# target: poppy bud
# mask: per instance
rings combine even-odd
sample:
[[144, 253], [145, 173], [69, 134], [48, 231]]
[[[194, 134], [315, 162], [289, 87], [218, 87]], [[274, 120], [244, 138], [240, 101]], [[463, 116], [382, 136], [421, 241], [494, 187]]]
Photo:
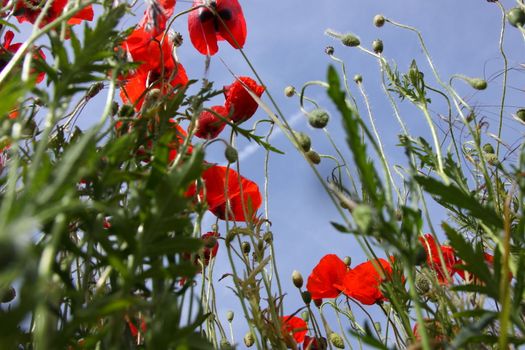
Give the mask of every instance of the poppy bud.
[[347, 256], [345, 256], [343, 260], [344, 264], [349, 267], [350, 267], [351, 263], [351, 257]]
[[264, 234], [263, 239], [267, 244], [271, 244], [273, 241], [273, 233], [270, 231], [269, 231]]
[[488, 143], [483, 146], [483, 150], [485, 153], [494, 154], [495, 152], [494, 148], [493, 147], [490, 143]]
[[319, 164], [321, 161], [320, 155], [316, 152], [312, 150], [306, 152], [306, 154], [309, 160], [314, 164]]
[[183, 43], [183, 37], [181, 33], [177, 32], [173, 32], [173, 33], [174, 34], [170, 35], [170, 39], [173, 44], [174, 47], [180, 47]]
[[379, 322], [374, 322], [374, 327], [378, 333], [381, 333], [382, 329], [381, 323]]
[[311, 303], [312, 299], [310, 292], [306, 291], [302, 291], [301, 294], [303, 301], [306, 305], [309, 305]]
[[134, 115], [135, 112], [133, 106], [129, 104], [123, 104], [120, 108], [118, 114], [120, 118], [128, 118]]
[[360, 74], [355, 74], [357, 75], [354, 75], [353, 79], [356, 84], [358, 84], [362, 83], [363, 78], [362, 77]]
[[310, 137], [306, 134], [302, 132], [294, 132], [295, 138], [296, 138], [299, 145], [304, 152], [308, 152], [310, 150], [311, 146], [311, 141]]
[[322, 109], [313, 109], [308, 115], [309, 124], [313, 127], [316, 128], [324, 128], [328, 124], [329, 118], [328, 112]]
[[525, 109], [520, 109], [516, 112], [516, 116], [523, 122], [525, 122]]
[[341, 36], [341, 43], [346, 46], [351, 47], [355, 47], [360, 45], [360, 40], [354, 35], [350, 33], [348, 33]]
[[227, 145], [225, 149], [225, 156], [226, 160], [230, 163], [235, 163], [238, 159], [238, 154], [237, 150], [233, 147], [229, 145]]
[[96, 82], [90, 86], [86, 93], [86, 99], [90, 99], [94, 97], [103, 89], [104, 85], [102, 82]]
[[483, 90], [487, 88], [487, 83], [485, 80], [478, 78], [467, 78], [466, 80], [468, 84], [472, 87], [477, 90]]
[[0, 301], [2, 303], [8, 303], [12, 301], [16, 296], [16, 291], [13, 287], [9, 287], [9, 289], [8, 289], [2, 293]]
[[220, 342], [220, 349], [223, 350], [228, 350], [233, 349], [231, 345], [227, 339], [223, 338]]
[[234, 317], [234, 312], [230, 310], [231, 311], [227, 311], [226, 316], [227, 321], [230, 323], [233, 321]]
[[250, 332], [248, 332], [244, 337], [244, 339], [243, 339], [246, 346], [246, 347], [250, 348], [249, 347], [253, 346], [253, 345], [255, 341], [253, 334]]
[[321, 298], [319, 299], [315, 299], [313, 300], [315, 305], [317, 306], [315, 307], [319, 307], [317, 308], [321, 307], [322, 303], [323, 303], [323, 299]]
[[301, 317], [305, 322], [309, 322], [310, 316], [309, 317], [309, 313], [308, 311], [304, 311], [301, 313]]
[[385, 21], [385, 17], [383, 15], [379, 14], [375, 16], [374, 15], [373, 22], [376, 27], [382, 27], [384, 25]]
[[112, 102], [111, 111], [111, 116], [113, 116], [117, 115], [119, 108], [119, 106], [117, 102], [115, 101]]
[[294, 87], [292, 86], [288, 86], [284, 89], [284, 93], [286, 97], [293, 97], [296, 91]]
[[325, 49], [325, 53], [330, 56], [332, 56], [334, 54], [335, 50], [333, 46], [327, 46]]
[[373, 51], [377, 54], [379, 54], [383, 52], [383, 47], [384, 49], [383, 42], [383, 41], [379, 39], [377, 39], [373, 41], [372, 44]]
[[523, 27], [525, 23], [525, 13], [522, 8], [517, 7], [512, 9], [507, 13], [507, 18], [510, 24], [515, 27]]
[[247, 255], [251, 250], [251, 246], [249, 242], [244, 241], [244, 242], [241, 243], [241, 248], [243, 253]]
[[303, 284], [303, 278], [301, 274], [301, 273], [296, 270], [294, 270], [292, 274], [292, 280], [295, 287], [299, 289], [302, 288]]
[[417, 291], [421, 294], [425, 294], [429, 292], [431, 288], [431, 283], [429, 279], [425, 276], [423, 274], [419, 274], [416, 276], [416, 280], [415, 282]]
[[332, 344], [335, 347], [339, 349], [344, 349], [345, 347], [344, 341], [342, 337], [338, 334], [334, 332], [331, 332], [329, 336], [329, 340]]
[[483, 156], [486, 161], [491, 165], [496, 166], [500, 163], [496, 154], [490, 153], [485, 153]]

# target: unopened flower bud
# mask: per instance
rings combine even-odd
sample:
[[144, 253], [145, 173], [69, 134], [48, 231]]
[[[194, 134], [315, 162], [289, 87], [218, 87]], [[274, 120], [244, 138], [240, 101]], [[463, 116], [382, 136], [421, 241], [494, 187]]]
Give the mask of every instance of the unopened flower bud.
[[316, 152], [312, 150], [306, 152], [306, 154], [309, 160], [314, 164], [319, 164], [321, 161], [320, 155]]
[[111, 107], [111, 115], [113, 116], [117, 115], [117, 114], [119, 110], [119, 106], [117, 102], [115, 101], [113, 101]]
[[269, 232], [266, 232], [263, 237], [264, 242], [268, 243], [266, 244], [271, 244], [273, 241], [273, 234], [270, 230]]
[[118, 113], [119, 117], [124, 118], [128, 118], [134, 115], [135, 112], [133, 106], [129, 104], [123, 104], [120, 108], [120, 109]]
[[422, 274], [417, 274], [415, 282], [417, 291], [421, 294], [425, 294], [429, 292], [431, 288], [431, 282], [427, 277]]
[[319, 299], [315, 299], [313, 300], [316, 307], [319, 307], [317, 308], [321, 307], [322, 303], [323, 303], [323, 299], [321, 298]]
[[374, 327], [378, 333], [381, 333], [382, 329], [381, 323], [379, 322], [374, 322]]
[[349, 256], [345, 256], [343, 260], [343, 262], [344, 262], [346, 266], [350, 267], [351, 263], [351, 257]]
[[373, 22], [376, 27], [382, 27], [384, 25], [385, 21], [385, 17], [383, 15], [379, 14], [375, 16], [374, 15]]
[[329, 340], [332, 344], [335, 347], [339, 349], [344, 349], [345, 347], [344, 341], [342, 337], [338, 334], [334, 332], [331, 332], [329, 336]]
[[496, 154], [490, 153], [486, 153], [484, 154], [483, 155], [484, 159], [491, 165], [496, 166], [500, 164], [499, 160]]
[[3, 303], [8, 303], [15, 299], [16, 295], [16, 290], [12, 287], [10, 287], [6, 290], [5, 290], [1, 296], [0, 302]]
[[325, 53], [330, 56], [332, 56], [334, 54], [335, 50], [333, 46], [327, 46], [325, 49]]
[[224, 153], [226, 160], [230, 163], [235, 163], [238, 159], [238, 153], [236, 149], [230, 145], [227, 145], [225, 149], [225, 153]]
[[485, 80], [478, 78], [467, 78], [466, 80], [470, 86], [477, 90], [483, 90], [487, 88], [487, 83]]
[[507, 14], [507, 18], [510, 24], [515, 27], [523, 27], [525, 24], [525, 13], [522, 8], [518, 7], [511, 9]]
[[251, 246], [249, 242], [244, 241], [244, 242], [241, 243], [241, 248], [243, 253], [245, 254], [249, 254], [251, 250]]
[[362, 77], [360, 74], [355, 74], [357, 75], [354, 75], [353, 79], [356, 84], [358, 84], [362, 83], [363, 78]]
[[355, 47], [360, 45], [360, 41], [359, 38], [354, 35], [350, 33], [348, 33], [341, 36], [341, 43], [346, 46], [351, 47]]
[[296, 91], [294, 87], [292, 86], [288, 86], [284, 89], [284, 93], [286, 97], [293, 97]]
[[292, 280], [295, 287], [299, 289], [302, 288], [303, 284], [303, 278], [301, 274], [301, 273], [296, 270], [294, 270], [292, 274]]
[[320, 109], [315, 109], [311, 111], [308, 115], [308, 120], [310, 125], [315, 128], [324, 128], [328, 124], [329, 118], [328, 112], [323, 109], [318, 108]]
[[230, 312], [229, 310], [226, 314], [226, 317], [227, 321], [231, 323], [233, 321], [234, 317], [234, 312], [230, 310]]
[[301, 313], [301, 317], [305, 322], [309, 322], [310, 318], [309, 312], [308, 311], [304, 311]]
[[525, 109], [520, 109], [516, 112], [516, 116], [523, 122], [525, 122]]
[[86, 99], [88, 99], [88, 100], [94, 97], [103, 89], [104, 85], [102, 82], [96, 82], [90, 86], [86, 93]]
[[253, 346], [253, 345], [255, 341], [253, 334], [250, 332], [248, 332], [244, 337], [244, 342], [246, 346], [246, 347], [250, 348], [249, 347]]
[[483, 145], [483, 150], [485, 153], [494, 154], [495, 152], [494, 148], [493, 147], [490, 143], [486, 143], [488, 144]]
[[306, 305], [309, 305], [311, 303], [312, 299], [310, 292], [306, 291], [302, 291], [301, 294], [303, 301]]
[[311, 146], [311, 141], [310, 137], [306, 134], [302, 132], [294, 132], [295, 138], [296, 138], [299, 145], [304, 152], [308, 152], [310, 150]]
[[383, 52], [384, 44], [383, 46], [383, 41], [379, 39], [377, 39], [373, 41], [372, 44], [373, 51], [377, 54], [379, 54]]
[[231, 345], [227, 339], [223, 338], [220, 342], [220, 349], [223, 350], [228, 350], [233, 349]]

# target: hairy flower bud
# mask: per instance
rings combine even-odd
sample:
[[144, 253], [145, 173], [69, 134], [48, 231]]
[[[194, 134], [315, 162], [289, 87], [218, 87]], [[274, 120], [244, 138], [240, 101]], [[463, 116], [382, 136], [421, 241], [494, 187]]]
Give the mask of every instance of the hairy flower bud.
[[418, 274], [416, 277], [416, 281], [415, 282], [417, 291], [421, 294], [425, 294], [429, 292], [431, 288], [431, 282], [427, 277], [422, 274]]
[[269, 232], [266, 232], [263, 237], [264, 242], [268, 243], [266, 244], [271, 244], [273, 241], [273, 234], [270, 230]]
[[350, 267], [351, 263], [351, 258], [350, 256], [346, 256], [343, 258], [343, 262], [344, 262], [346, 266]]
[[16, 295], [16, 291], [13, 287], [9, 287], [7, 290], [3, 291], [2, 295], [1, 293], [0, 303], [8, 303], [15, 299]]
[[489, 143], [485, 143], [487, 144], [483, 145], [483, 150], [485, 153], [494, 154], [495, 152], [494, 147]]
[[296, 91], [294, 87], [292, 86], [288, 86], [284, 89], [284, 93], [286, 97], [293, 97]]
[[243, 253], [247, 255], [248, 254], [249, 254], [251, 250], [251, 246], [249, 242], [244, 241], [244, 242], [241, 243], [241, 248]]
[[250, 348], [249, 347], [253, 346], [253, 345], [255, 341], [253, 334], [250, 332], [248, 332], [244, 337], [244, 339], [243, 339], [246, 346], [246, 347]]
[[384, 44], [383, 46], [383, 41], [379, 39], [377, 39], [373, 41], [372, 44], [373, 51], [377, 54], [379, 54], [383, 52]]
[[295, 287], [299, 289], [302, 288], [303, 284], [303, 278], [301, 274], [301, 273], [296, 270], [294, 270], [292, 274], [292, 280]]
[[383, 15], [379, 14], [375, 16], [374, 15], [373, 22], [376, 27], [382, 27], [384, 25], [385, 21], [385, 17]]
[[325, 53], [330, 56], [332, 56], [334, 54], [335, 50], [333, 46], [327, 46], [325, 49]]
[[235, 163], [238, 159], [238, 153], [236, 149], [230, 145], [227, 145], [225, 149], [225, 155], [224, 153], [226, 160], [230, 163]]
[[332, 344], [335, 347], [339, 349], [344, 349], [345, 347], [344, 341], [342, 337], [338, 334], [334, 332], [331, 332], [329, 336], [329, 340]]
[[306, 154], [309, 160], [314, 164], [318, 165], [321, 161], [320, 155], [316, 152], [312, 150], [306, 152]]
[[104, 88], [104, 84], [101, 82], [96, 82], [90, 86], [86, 93], [86, 99], [88, 99], [88, 100], [94, 97]]
[[483, 90], [487, 88], [487, 83], [485, 80], [478, 78], [467, 78], [466, 80], [469, 84], [472, 87], [477, 90]]
[[357, 75], [354, 75], [353, 79], [356, 84], [361, 84], [363, 79], [361, 75], [359, 74], [355, 74]]
[[119, 110], [119, 104], [115, 101], [113, 101], [111, 107], [111, 116], [116, 116]]
[[380, 322], [374, 322], [374, 327], [378, 333], [381, 333], [382, 331], [382, 326]]
[[230, 343], [227, 339], [223, 338], [220, 342], [220, 349], [223, 350], [228, 350], [233, 349], [232, 345]]
[[309, 312], [308, 311], [304, 311], [301, 313], [301, 317], [305, 322], [309, 322], [310, 318]]
[[360, 41], [359, 38], [354, 35], [350, 33], [348, 33], [341, 36], [341, 43], [346, 46], [351, 47], [355, 47], [360, 45]]
[[230, 310], [231, 311], [227, 311], [226, 316], [227, 321], [231, 323], [233, 321], [234, 317], [234, 312]]
[[525, 109], [520, 109], [516, 112], [516, 116], [523, 122], [525, 122]]
[[517, 7], [512, 9], [507, 13], [507, 18], [510, 24], [515, 27], [523, 27], [525, 24], [525, 10], [524, 12], [522, 8]]
[[306, 291], [302, 291], [304, 292], [301, 292], [301, 296], [303, 300], [303, 302], [307, 305], [309, 305], [311, 303], [312, 299], [310, 292]]
[[128, 118], [134, 115], [135, 112], [133, 106], [129, 104], [123, 104], [120, 108], [120, 109], [118, 113], [119, 117], [124, 118]]
[[295, 138], [296, 138], [299, 145], [304, 152], [308, 152], [310, 150], [311, 146], [311, 141], [310, 137], [306, 134], [302, 132], [294, 132]]
[[329, 118], [328, 112], [326, 110], [318, 108], [311, 111], [308, 115], [309, 124], [313, 127], [316, 128], [324, 128], [328, 124]]

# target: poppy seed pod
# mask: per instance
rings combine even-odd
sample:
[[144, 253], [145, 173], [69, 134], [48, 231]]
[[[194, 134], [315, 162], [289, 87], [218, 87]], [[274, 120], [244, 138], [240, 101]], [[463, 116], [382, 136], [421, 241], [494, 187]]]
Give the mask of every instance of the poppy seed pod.
[[522, 8], [517, 7], [512, 9], [507, 13], [507, 18], [510, 24], [515, 27], [523, 27], [525, 24], [525, 10], [524, 12]]
[[298, 144], [304, 152], [308, 152], [310, 150], [311, 146], [311, 141], [310, 137], [306, 134], [302, 132], [294, 132], [294, 134], [297, 140]]
[[385, 17], [383, 15], [379, 14], [375, 16], [374, 17], [373, 22], [376, 27], [382, 27], [384, 25], [385, 21]]
[[253, 345], [255, 341], [253, 334], [250, 332], [248, 332], [244, 337], [244, 339], [243, 339], [246, 346], [246, 347], [250, 348], [249, 347], [253, 346]]
[[302, 288], [303, 284], [303, 278], [301, 274], [301, 273], [296, 270], [294, 270], [292, 274], [292, 280], [295, 287], [299, 289]]
[[309, 160], [314, 164], [320, 164], [321, 160], [321, 159], [320, 155], [316, 152], [312, 150], [311, 150], [307, 152], [306, 153], [306, 154]]
[[323, 109], [318, 108], [311, 111], [308, 115], [308, 120], [310, 125], [315, 128], [323, 128], [327, 125], [329, 120], [329, 116], [327, 112]]
[[310, 292], [306, 291], [302, 291], [304, 292], [301, 292], [301, 296], [303, 300], [303, 302], [307, 305], [309, 305], [311, 303], [312, 299]]
[[292, 86], [288, 86], [284, 89], [284, 93], [286, 97], [293, 97], [296, 91], [294, 87]]
[[230, 312], [229, 310], [226, 314], [226, 317], [227, 321], [231, 323], [233, 321], [234, 317], [234, 312], [230, 310]]
[[379, 54], [383, 52], [383, 47], [384, 49], [383, 42], [383, 41], [379, 39], [377, 39], [373, 41], [372, 44], [373, 51], [377, 54]]
[[348, 33], [341, 36], [341, 43], [346, 46], [351, 47], [355, 47], [360, 45], [360, 41], [359, 38], [354, 35], [350, 33]]
[[227, 146], [225, 149], [225, 156], [226, 160], [230, 163], [235, 163], [238, 159], [238, 154], [237, 150], [233, 147], [229, 145], [227, 145]]
[[339, 349], [344, 349], [345, 347], [344, 341], [342, 337], [338, 334], [334, 332], [331, 332], [329, 336], [329, 340], [332, 344], [335, 347]]
[[516, 112], [516, 116], [523, 122], [525, 122], [525, 109], [520, 109]]

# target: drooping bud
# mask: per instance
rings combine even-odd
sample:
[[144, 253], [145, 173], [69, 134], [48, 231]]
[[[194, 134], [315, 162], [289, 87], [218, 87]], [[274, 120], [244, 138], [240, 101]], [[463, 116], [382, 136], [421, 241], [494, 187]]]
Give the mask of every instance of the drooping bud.
[[223, 338], [220, 342], [220, 349], [223, 350], [229, 350], [233, 349], [232, 345], [230, 343], [227, 339]]
[[135, 112], [133, 106], [129, 104], [123, 104], [120, 108], [120, 109], [118, 113], [119, 117], [124, 118], [128, 118], [134, 115]]
[[354, 75], [353, 79], [356, 84], [361, 84], [363, 79], [361, 75], [359, 74], [355, 74], [357, 75]]
[[507, 13], [507, 18], [510, 24], [515, 27], [523, 27], [525, 24], [525, 10], [524, 12], [522, 8], [517, 7], [512, 9]]
[[431, 288], [431, 282], [427, 277], [422, 274], [418, 274], [416, 277], [416, 281], [415, 282], [417, 291], [421, 294], [425, 294], [429, 292]]
[[384, 25], [385, 21], [385, 17], [383, 15], [379, 14], [375, 16], [374, 17], [373, 22], [376, 27], [382, 27]]
[[354, 34], [348, 33], [341, 36], [341, 43], [346, 46], [351, 47], [355, 47], [360, 45], [360, 41], [358, 37], [357, 38]]
[[335, 50], [333, 46], [327, 46], [325, 49], [325, 53], [330, 56], [332, 56], [334, 54]]
[[96, 82], [90, 86], [86, 93], [86, 99], [88, 100], [94, 97], [104, 88], [104, 84], [101, 82]]
[[294, 134], [297, 140], [299, 145], [304, 152], [308, 152], [310, 150], [311, 146], [311, 141], [310, 137], [306, 134], [302, 132], [294, 132]]
[[314, 164], [318, 165], [321, 161], [320, 155], [316, 152], [312, 150], [306, 152], [306, 154], [309, 160]]
[[351, 258], [350, 256], [346, 256], [343, 258], [343, 262], [344, 262], [346, 266], [350, 267], [351, 263]]
[[16, 290], [12, 287], [10, 287], [2, 293], [0, 301], [2, 303], [8, 303], [15, 299], [16, 295]]
[[345, 347], [344, 341], [342, 337], [338, 334], [334, 332], [331, 332], [329, 336], [329, 340], [332, 344], [335, 347], [339, 349], [344, 349]]
[[273, 234], [270, 230], [269, 232], [266, 232], [263, 237], [264, 242], [268, 243], [266, 244], [271, 244], [273, 241]]
[[241, 243], [241, 248], [243, 253], [247, 255], [248, 254], [249, 254], [251, 250], [251, 246], [249, 242], [244, 241], [244, 242]]
[[466, 78], [467, 83], [472, 87], [477, 90], [483, 90], [487, 88], [487, 83], [484, 79], [478, 78]]
[[322, 303], [323, 303], [323, 299], [321, 298], [319, 299], [315, 299], [313, 300], [316, 307], [319, 307], [317, 308], [321, 307]]
[[328, 124], [329, 118], [328, 112], [323, 109], [318, 108], [311, 111], [308, 115], [309, 124], [313, 127], [316, 128], [324, 128]]
[[483, 145], [483, 150], [485, 153], [494, 154], [495, 152], [494, 148], [493, 147], [490, 143], [485, 143], [487, 144]]
[[284, 93], [286, 97], [293, 97], [296, 91], [294, 87], [292, 86], [288, 86], [284, 89]]
[[383, 46], [383, 41], [379, 39], [377, 39], [373, 41], [372, 44], [373, 51], [377, 54], [379, 54], [383, 52], [384, 44]]
[[295, 287], [299, 289], [302, 288], [303, 284], [303, 278], [301, 274], [301, 273], [296, 270], [294, 270], [292, 274], [292, 280]]
[[304, 311], [301, 313], [301, 317], [305, 322], [309, 322], [310, 318], [309, 313], [308, 311]]
[[516, 113], [516, 115], [521, 121], [525, 122], [525, 109], [519, 109]]
[[311, 303], [312, 299], [310, 292], [306, 291], [302, 291], [301, 294], [303, 301], [306, 305], [309, 305]]
[[254, 344], [255, 340], [253, 334], [250, 332], [248, 332], [244, 337], [244, 342], [246, 346], [246, 347], [250, 348]]
[[227, 310], [226, 317], [227, 321], [231, 323], [233, 321], [234, 317], [234, 312], [230, 310], [228, 312]]
[[238, 153], [236, 149], [230, 145], [227, 145], [225, 149], [225, 153], [224, 153], [226, 160], [230, 163], [235, 163], [238, 159]]

